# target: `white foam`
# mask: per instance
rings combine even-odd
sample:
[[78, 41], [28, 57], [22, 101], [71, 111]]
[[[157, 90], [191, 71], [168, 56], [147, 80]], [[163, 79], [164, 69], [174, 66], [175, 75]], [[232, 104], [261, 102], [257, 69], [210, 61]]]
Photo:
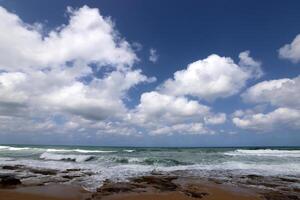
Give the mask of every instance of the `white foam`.
[[30, 150], [39, 150], [39, 148], [35, 148], [25, 147], [18, 147], [4, 146], [0, 146], [0, 150], [6, 150], [15, 151]]
[[135, 152], [135, 150], [124, 150], [122, 151], [130, 153]]
[[92, 150], [76, 149], [48, 149], [45, 151], [50, 152], [71, 152], [86, 153], [114, 153], [118, 151], [112, 151], [96, 150]]
[[31, 148], [24, 147], [20, 148], [22, 147], [14, 147], [4, 146], [0, 146], [0, 150], [4, 150], [17, 151], [26, 150], [30, 150]]
[[56, 154], [50, 153], [44, 152], [46, 153], [41, 154], [40, 158], [46, 160], [52, 160], [61, 161], [59, 160], [65, 161], [63, 160], [68, 161], [83, 162], [91, 160], [94, 157], [90, 155], [81, 155], [65, 154]]
[[223, 153], [226, 155], [235, 156], [262, 156], [279, 157], [296, 157], [294, 158], [300, 157], [300, 150], [275, 150], [267, 149], [253, 150], [237, 149], [237, 150], [230, 152]]

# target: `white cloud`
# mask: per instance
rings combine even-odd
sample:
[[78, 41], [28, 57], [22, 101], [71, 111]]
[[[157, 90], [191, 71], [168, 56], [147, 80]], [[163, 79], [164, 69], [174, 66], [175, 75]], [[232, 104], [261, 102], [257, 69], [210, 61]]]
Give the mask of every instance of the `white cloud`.
[[[76, 9], [67, 8], [70, 16], [68, 24], [63, 25], [43, 36], [41, 28], [24, 22], [16, 15], [0, 7], [0, 20], [4, 23], [0, 23], [0, 115], [1, 119], [0, 132], [67, 132], [71, 128], [76, 128], [76, 131], [91, 130], [98, 133], [123, 134], [130, 134], [134, 133], [133, 129], [120, 122], [128, 110], [123, 101], [127, 96], [128, 90], [140, 83], [154, 81], [154, 79], [146, 77], [140, 70], [135, 70], [131, 67], [138, 59], [128, 42], [121, 38], [110, 19], [101, 16], [99, 10], [83, 6], [82, 8]], [[103, 73], [94, 73], [90, 64], [99, 70], [102, 66], [106, 67]], [[100, 119], [102, 126], [98, 124]]]
[[187, 98], [183, 97], [177, 97], [161, 94], [155, 91], [151, 92], [141, 94], [140, 104], [136, 107], [135, 116], [139, 121], [144, 122], [150, 122], [148, 121], [155, 122], [161, 121], [168, 122], [176, 122], [190, 119], [194, 117], [204, 116], [209, 113], [209, 107], [200, 104], [196, 101], [192, 100], [188, 100]]
[[224, 123], [226, 119], [226, 115], [224, 113], [220, 113], [214, 114], [209, 107], [201, 104], [195, 100], [191, 100], [185, 97], [181, 96], [179, 97], [170, 95], [162, 94], [157, 91], [150, 92], [144, 93], [141, 96], [140, 103], [128, 116], [128, 121], [138, 126], [144, 127], [152, 135], [159, 135], [166, 134], [164, 135], [183, 134], [211, 134], [215, 132], [209, 129], [206, 125], [213, 125], [220, 124]]
[[263, 108], [264, 106], [260, 107], [256, 106], [257, 109], [253, 110], [249, 109], [244, 111], [242, 110], [237, 110], [233, 115], [233, 123], [240, 128], [259, 131], [266, 132], [274, 130], [281, 130], [289, 128], [298, 130], [300, 127], [300, 105], [299, 101], [300, 95], [300, 77], [298, 77], [291, 79], [286, 78], [261, 82], [253, 86], [248, 89], [241, 95], [244, 101], [250, 103], [255, 103], [259, 105], [265, 104], [274, 107], [274, 110], [266, 113]]
[[295, 63], [296, 63], [300, 61], [300, 34], [298, 34], [294, 39], [291, 44], [287, 44], [280, 48], [279, 51], [279, 57], [285, 59], [287, 59]]
[[46, 67], [64, 64], [68, 61], [79, 61], [85, 63], [97, 63], [98, 66], [109, 65], [116, 67], [127, 65], [131, 65], [138, 59], [131, 48], [128, 42], [121, 38], [118, 33], [114, 28], [114, 25], [109, 18], [105, 18], [101, 16], [99, 10], [90, 8], [86, 5], [79, 9], [68, 9], [70, 17], [68, 25], [63, 25], [44, 36], [38, 28], [24, 22], [16, 15], [0, 7], [0, 19], [2, 23], [0, 25], [0, 68], [7, 71], [22, 70], [28, 70], [28, 67], [38, 69], [42, 69]]
[[280, 130], [288, 128], [295, 129], [299, 129], [300, 127], [300, 111], [296, 109], [286, 108], [282, 107], [282, 108], [275, 109], [274, 111], [264, 114], [265, 113], [248, 114], [244, 115], [241, 117], [234, 117], [233, 119], [233, 123], [237, 126], [244, 129], [254, 130], [255, 131], [268, 132], [274, 130]]
[[292, 79], [284, 78], [286, 79], [281, 79], [266, 81], [261, 82], [253, 86], [246, 90], [246, 92], [242, 94], [242, 98], [247, 102], [258, 103], [269, 103], [274, 106], [291, 107], [300, 109], [300, 76], [297, 77]]
[[147, 81], [148, 79], [139, 72], [141, 71], [130, 71], [126, 73], [122, 73], [117, 71], [114, 71], [102, 79], [95, 79], [88, 85], [86, 85], [81, 82], [74, 82], [73, 84], [56, 89], [52, 92], [40, 95], [39, 99], [40, 103], [51, 107], [51, 109], [57, 108], [66, 112], [69, 112], [73, 114], [84, 116], [85, 118], [97, 120], [103, 120], [109, 117], [114, 117], [122, 115], [126, 112], [126, 108], [122, 100], [125, 96], [127, 91], [132, 87], [138, 83]]
[[226, 119], [226, 114], [224, 113], [220, 113], [218, 114], [217, 114], [205, 117], [204, 119], [207, 125], [208, 124], [221, 124], [225, 123]]
[[244, 66], [240, 66], [234, 63], [232, 59], [228, 57], [221, 57], [215, 54], [211, 55], [205, 59], [197, 61], [188, 65], [187, 69], [175, 72], [173, 79], [169, 79], [160, 87], [160, 91], [167, 94], [174, 95], [189, 95], [197, 97], [201, 99], [209, 100], [213, 100], [217, 98], [222, 98], [230, 96], [235, 94], [239, 92], [245, 85], [247, 80], [251, 78], [257, 77], [261, 75], [260, 64], [252, 59], [249, 55], [249, 51], [247, 51], [240, 54], [241, 61], [239, 62]]
[[150, 55], [149, 56], [149, 61], [153, 62], [151, 63], [156, 63], [159, 57], [157, 53], [157, 50], [152, 48], [149, 50]]
[[179, 134], [188, 135], [186, 134], [194, 135], [209, 134], [213, 134], [213, 132], [212, 131], [207, 129], [202, 123], [187, 123], [183, 124], [178, 124], [170, 126], [166, 126], [150, 131], [150, 134], [153, 135], [168, 135]]
[[250, 56], [250, 51], [244, 51], [239, 54], [239, 60], [240, 58], [239, 65], [240, 66], [246, 71], [253, 77], [255, 78], [259, 78], [263, 76], [264, 73], [263, 72], [261, 68], [261, 62], [255, 60], [251, 57]]

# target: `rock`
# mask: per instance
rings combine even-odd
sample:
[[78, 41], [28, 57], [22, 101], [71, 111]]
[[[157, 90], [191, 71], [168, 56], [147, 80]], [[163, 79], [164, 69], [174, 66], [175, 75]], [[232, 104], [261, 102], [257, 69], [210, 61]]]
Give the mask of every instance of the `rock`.
[[300, 180], [289, 178], [282, 178], [284, 177], [280, 178], [280, 180], [287, 182], [295, 183], [299, 181]]
[[214, 182], [216, 184], [222, 184], [223, 183], [220, 179], [212, 178], [208, 178], [208, 180]]
[[73, 169], [67, 169], [66, 172], [74, 172], [81, 171], [81, 169], [75, 169], [77, 168]]
[[59, 176], [37, 176], [39, 177], [34, 177], [22, 179], [22, 184], [26, 186], [39, 186], [51, 183], [56, 183], [54, 184], [67, 182], [70, 180]]
[[30, 172], [38, 174], [47, 175], [56, 175], [58, 171], [57, 170], [47, 169], [29, 169]]
[[6, 175], [0, 175], [0, 185], [4, 187], [11, 186], [13, 186], [21, 184], [21, 181], [13, 175], [8, 174]]
[[253, 174], [249, 174], [251, 175], [247, 175], [247, 178], [252, 179], [261, 179], [264, 177], [262, 176], [257, 175]]
[[16, 170], [21, 168], [22, 167], [24, 166], [22, 165], [16, 165], [12, 166], [8, 165], [4, 165], [3, 167], [2, 165], [2, 169], [7, 170]]
[[137, 188], [142, 187], [143, 186], [135, 184], [128, 182], [119, 182], [115, 183], [108, 180], [106, 180], [103, 185], [103, 186], [98, 189], [97, 188], [97, 192], [101, 193], [103, 195], [108, 195], [114, 193], [127, 192], [132, 191]]
[[198, 187], [200, 186], [194, 185], [189, 185], [187, 186], [183, 188], [182, 187], [182, 192], [183, 192], [188, 196], [195, 198], [202, 198], [207, 195], [209, 194], [205, 192], [201, 192], [201, 188]]
[[68, 179], [72, 179], [77, 178], [82, 176], [80, 175], [63, 175], [62, 178]]
[[269, 192], [264, 194], [265, 199], [268, 200], [300, 200], [300, 199], [297, 195], [291, 194], [287, 194], [280, 192], [275, 191], [271, 191]]
[[136, 178], [133, 178], [132, 181], [136, 183], [142, 183], [147, 184], [153, 187], [162, 191], [172, 191], [177, 190], [175, 189], [179, 187], [174, 183], [172, 181], [178, 178], [177, 176], [165, 176], [161, 175], [163, 176], [144, 176]]

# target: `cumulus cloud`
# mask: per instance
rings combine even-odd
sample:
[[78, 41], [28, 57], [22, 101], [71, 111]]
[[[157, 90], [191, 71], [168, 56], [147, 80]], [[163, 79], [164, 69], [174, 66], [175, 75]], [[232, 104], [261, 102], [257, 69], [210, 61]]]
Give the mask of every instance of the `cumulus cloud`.
[[239, 54], [239, 60], [240, 58], [239, 64], [247, 73], [251, 75], [251, 77], [257, 78], [261, 78], [263, 75], [264, 74], [261, 68], [261, 62], [259, 61], [254, 60], [251, 56], [250, 58], [250, 51], [244, 51]]
[[291, 79], [287, 78], [274, 80], [266, 81], [261, 82], [253, 86], [248, 89], [242, 94], [242, 98], [247, 102], [256, 103], [269, 103], [274, 106], [278, 106], [296, 108], [300, 109], [300, 101], [299, 103], [300, 95], [300, 76]]
[[183, 97], [177, 97], [161, 94], [155, 91], [150, 92], [141, 94], [140, 104], [136, 107], [136, 116], [138, 120], [142, 122], [155, 121], [161, 121], [161, 120], [169, 122], [175, 122], [185, 120], [189, 120], [189, 118], [197, 117], [206, 115], [209, 111], [209, 107], [200, 104], [196, 101], [192, 100], [188, 100], [187, 98]]
[[241, 95], [244, 101], [250, 103], [254, 103], [260, 105], [266, 104], [276, 108], [273, 110], [268, 112], [264, 112], [264, 109], [258, 110], [239, 110], [234, 113], [233, 118], [233, 123], [240, 128], [261, 131], [269, 131], [277, 129], [279, 130], [288, 128], [293, 129], [300, 129], [300, 104], [298, 100], [300, 97], [300, 78], [299, 76], [292, 79], [284, 78], [286, 79], [281, 79], [266, 81], [261, 82], [253, 86], [248, 89]]
[[2, 22], [0, 25], [0, 41], [1, 45], [0, 52], [0, 68], [7, 71], [20, 70], [27, 70], [28, 67], [38, 69], [42, 69], [46, 67], [64, 64], [69, 61], [78, 61], [86, 63], [96, 63], [100, 66], [109, 65], [116, 67], [133, 64], [137, 58], [127, 41], [121, 38], [115, 29], [112, 21], [108, 18], [104, 18], [100, 13], [98, 9], [93, 9], [85, 6], [79, 9], [68, 9], [69, 17], [69, 23], [49, 32], [45, 36], [40, 29], [30, 24], [26, 24], [16, 15], [0, 7], [0, 19]]
[[155, 129], [151, 131], [150, 132], [151, 135], [167, 135], [180, 134], [185, 135], [189, 134], [194, 135], [209, 134], [213, 134], [214, 132], [206, 128], [205, 127], [202, 123], [185, 123], [183, 124], [178, 124], [170, 126], [167, 126]]
[[168, 79], [160, 88], [160, 92], [172, 95], [189, 95], [210, 101], [219, 98], [227, 97], [238, 93], [245, 85], [247, 80], [256, 77], [260, 77], [261, 75], [260, 63], [249, 57], [249, 51], [240, 53], [240, 65], [236, 64], [230, 57], [224, 57], [214, 54], [209, 56], [205, 59], [197, 61], [188, 65], [187, 69], [175, 72], [173, 79]]
[[156, 63], [158, 59], [159, 55], [158, 57], [157, 50], [152, 48], [149, 50], [150, 55], [149, 56], [149, 61], [153, 62], [151, 63]]
[[[77, 131], [90, 129], [113, 134], [121, 130], [133, 133], [129, 128], [119, 122], [127, 110], [123, 101], [127, 96], [127, 91], [134, 86], [143, 82], [150, 82], [155, 80], [144, 76], [140, 70], [135, 70], [132, 66], [138, 59], [128, 42], [120, 36], [110, 18], [103, 17], [98, 10], [84, 6], [78, 9], [68, 8], [69, 22], [45, 34], [41, 27], [23, 22], [16, 14], [9, 12], [0, 6], [0, 20], [4, 23], [0, 23], [0, 113], [1, 119], [0, 130], [8, 132], [27, 132], [44, 129], [53, 132], [66, 130], [75, 126]], [[105, 125], [95, 126], [100, 119]], [[95, 71], [99, 71], [103, 68], [107, 69], [100, 73]], [[116, 128], [107, 129], [112, 126]]]
[[284, 46], [279, 49], [279, 57], [285, 59], [287, 59], [295, 63], [299, 62], [300, 60], [300, 34], [298, 34], [290, 44], [285, 44]]
[[213, 125], [220, 124], [224, 123], [226, 119], [226, 115], [223, 113], [218, 113], [216, 114], [212, 112], [210, 107], [202, 104], [195, 100], [191, 100], [186, 97], [182, 96], [175, 96], [164, 94], [162, 94], [157, 91], [153, 91], [151, 92], [143, 93], [140, 100], [140, 104], [129, 114], [128, 119], [130, 122], [142, 127], [146, 128], [148, 132], [152, 135], [157, 135], [190, 134], [210, 134], [214, 133], [207, 125]]
[[233, 119], [233, 123], [237, 126], [241, 128], [246, 129], [257, 131], [264, 132], [275, 130], [280, 130], [288, 128], [296, 129], [300, 129], [300, 111], [296, 109], [286, 108], [282, 107], [268, 113], [263, 114], [265, 113], [248, 114], [244, 115], [241, 117], [234, 117]]

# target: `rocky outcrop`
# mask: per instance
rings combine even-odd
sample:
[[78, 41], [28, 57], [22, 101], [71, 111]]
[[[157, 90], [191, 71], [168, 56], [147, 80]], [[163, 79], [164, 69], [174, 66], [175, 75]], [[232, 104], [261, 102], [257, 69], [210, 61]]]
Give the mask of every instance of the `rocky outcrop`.
[[0, 186], [3, 187], [15, 186], [21, 184], [21, 181], [13, 175], [9, 174], [3, 174], [1, 175], [0, 176]]
[[131, 179], [132, 182], [137, 183], [144, 184], [155, 188], [161, 191], [173, 191], [178, 188], [178, 185], [172, 182], [174, 180], [178, 178], [177, 176], [155, 175], [153, 176], [144, 176]]
[[32, 173], [44, 175], [55, 175], [59, 172], [57, 170], [47, 169], [41, 169], [33, 168], [28, 170]]

